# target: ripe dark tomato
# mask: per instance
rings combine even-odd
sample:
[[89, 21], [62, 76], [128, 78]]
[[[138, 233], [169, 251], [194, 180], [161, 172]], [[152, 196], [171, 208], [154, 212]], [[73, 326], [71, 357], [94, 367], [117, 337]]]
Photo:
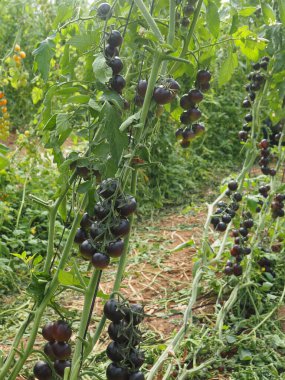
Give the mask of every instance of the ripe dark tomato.
[[222, 217], [222, 221], [227, 224], [229, 224], [231, 221], [231, 216], [227, 214], [224, 214]]
[[183, 14], [188, 17], [189, 16], [191, 16], [194, 12], [195, 10], [193, 6], [191, 5], [185, 5], [187, 6], [183, 7]]
[[116, 342], [112, 342], [107, 346], [106, 353], [108, 357], [108, 358], [114, 362], [118, 363], [124, 359], [124, 357], [122, 354], [123, 347], [121, 346]]
[[235, 211], [230, 208], [228, 208], [225, 210], [231, 217], [232, 218], [236, 215]]
[[116, 201], [116, 209], [120, 215], [120, 216], [125, 217], [129, 216], [130, 214], [134, 213], [137, 207], [137, 203], [135, 198], [134, 197], [130, 195], [126, 195], [126, 196], [122, 198], [118, 198]]
[[188, 94], [188, 96], [190, 100], [193, 103], [191, 104], [196, 104], [200, 103], [203, 99], [204, 96], [203, 95], [199, 90], [195, 89], [191, 89]]
[[285, 195], [279, 193], [279, 194], [276, 195], [275, 198], [276, 201], [281, 202], [285, 201]]
[[111, 7], [108, 3], [101, 3], [98, 8], [97, 11], [97, 15], [100, 19], [104, 20], [108, 19], [112, 16], [112, 12]]
[[100, 196], [106, 199], [111, 197], [111, 196], [115, 194], [119, 187], [119, 184], [117, 180], [115, 179], [109, 178], [107, 179], [102, 181], [99, 187], [98, 192]]
[[131, 304], [129, 309], [126, 314], [125, 319], [128, 323], [133, 322], [131, 323], [135, 326], [139, 324], [143, 321], [144, 317], [144, 309], [142, 305], [138, 304]]
[[112, 340], [121, 344], [125, 344], [128, 342], [129, 342], [130, 333], [131, 333], [127, 327], [126, 321], [121, 321], [117, 323], [113, 322], [112, 321], [108, 327], [108, 332], [109, 336]]
[[128, 380], [129, 378], [127, 369], [119, 366], [115, 363], [111, 363], [107, 368], [106, 373], [107, 380]]
[[230, 204], [231, 209], [235, 211], [237, 211], [239, 209], [239, 205], [237, 203], [233, 202]]
[[265, 57], [262, 57], [261, 61], [264, 61], [269, 62], [270, 60], [271, 59], [267, 56], [263, 56]]
[[175, 136], [177, 140], [182, 139], [183, 128], [178, 128], [175, 133]]
[[259, 82], [254, 82], [250, 84], [250, 90], [252, 91], [256, 91], [260, 90], [260, 86], [261, 87]]
[[65, 367], [66, 368], [70, 368], [71, 366], [71, 362], [66, 360], [56, 360], [54, 364], [54, 369], [57, 374], [62, 377], [64, 376]]
[[199, 70], [197, 74], [196, 79], [199, 84], [204, 84], [208, 83], [211, 79], [211, 75], [209, 71], [205, 70]]
[[233, 273], [233, 268], [229, 266], [226, 266], [224, 270], [224, 273], [227, 275], [232, 275]]
[[270, 169], [269, 175], [271, 176], [275, 176], [277, 173], [278, 172], [274, 169]]
[[147, 91], [147, 87], [148, 83], [147, 80], [141, 80], [138, 82], [137, 89], [137, 94], [141, 97], [145, 97], [146, 91]]
[[183, 17], [181, 21], [181, 26], [184, 27], [188, 27], [190, 24], [190, 19], [187, 17]]
[[270, 168], [266, 166], [261, 166], [261, 170], [264, 175], [269, 175], [270, 173]]
[[246, 131], [242, 130], [241, 132], [240, 130], [238, 135], [240, 140], [245, 142], [246, 140], [247, 142], [248, 137], [248, 133]]
[[260, 67], [265, 70], [267, 70], [268, 64], [266, 61], [264, 61], [260, 63]]
[[104, 306], [104, 313], [105, 317], [113, 322], [117, 323], [121, 321], [124, 317], [124, 313], [118, 308], [118, 303], [116, 300], [112, 299], [111, 299], [107, 301]]
[[261, 156], [265, 157], [269, 157], [270, 155], [270, 150], [268, 149], [261, 149], [260, 154], [261, 152]]
[[144, 102], [144, 98], [137, 94], [136, 96], [135, 94], [134, 101], [135, 105], [140, 107], [142, 106]]
[[263, 157], [259, 160], [259, 166], [266, 166], [268, 165], [270, 161], [269, 158]]
[[124, 248], [124, 242], [122, 239], [118, 239], [115, 241], [113, 241], [109, 243], [106, 247], [106, 251], [110, 257], [114, 257], [116, 258], [121, 256]]
[[164, 104], [170, 103], [173, 98], [171, 91], [163, 86], [159, 86], [155, 88], [153, 95], [153, 97], [156, 103], [159, 104], [163, 105]]
[[247, 247], [244, 247], [243, 250], [243, 254], [245, 255], [249, 255], [251, 252], [251, 248]]
[[95, 252], [96, 251], [92, 244], [89, 240], [85, 240], [84, 242], [80, 244], [79, 249], [80, 252], [83, 257], [89, 260], [93, 257], [92, 256]]
[[90, 235], [92, 239], [96, 239], [100, 237], [102, 238], [102, 234], [103, 235], [105, 231], [104, 227], [97, 222], [96, 222], [92, 224], [90, 228]]
[[250, 92], [249, 95], [250, 100], [253, 101], [255, 100], [256, 96], [254, 92]]
[[184, 94], [180, 99], [180, 105], [183, 109], [188, 110], [192, 108], [194, 104], [191, 102], [189, 97], [188, 94]]
[[234, 191], [238, 189], [238, 183], [236, 181], [232, 180], [228, 183], [228, 186], [229, 190]]
[[199, 85], [201, 91], [203, 92], [207, 92], [210, 88], [210, 86], [211, 88], [210, 83], [203, 83]]
[[269, 141], [267, 139], [263, 139], [263, 141], [262, 139], [258, 145], [261, 149], [267, 149], [269, 146]]
[[129, 360], [132, 366], [137, 369], [141, 367], [143, 364], [145, 360], [145, 356], [143, 352], [143, 351], [138, 350], [136, 349], [132, 349], [129, 356]]
[[76, 233], [74, 240], [74, 241], [76, 244], [80, 244], [84, 241], [88, 239], [88, 237], [87, 233], [83, 228], [79, 228]]
[[219, 222], [216, 227], [216, 230], [220, 232], [224, 232], [227, 228], [227, 225], [223, 222]]
[[46, 362], [42, 361], [38, 361], [35, 365], [33, 371], [36, 378], [40, 380], [51, 380], [52, 378], [52, 371], [48, 364]]
[[251, 127], [246, 124], [244, 124], [243, 127], [243, 131], [249, 132], [251, 129]]
[[126, 84], [126, 82], [124, 78], [120, 75], [115, 75], [112, 79], [111, 81], [111, 85], [112, 89], [119, 93], [122, 91]]
[[217, 204], [218, 207], [224, 209], [227, 207], [227, 203], [223, 201], [219, 201]]
[[235, 229], [233, 231], [232, 229], [231, 236], [234, 237], [238, 237], [239, 235], [239, 230]]
[[193, 124], [192, 127], [193, 132], [194, 130], [195, 135], [199, 136], [200, 135], [204, 133], [205, 131], [205, 127], [203, 125], [196, 123], [198, 124]]
[[121, 34], [118, 30], [112, 30], [110, 34], [107, 41], [108, 41], [109, 45], [111, 45], [113, 47], [118, 47], [122, 44], [123, 40], [123, 38]]
[[111, 231], [113, 235], [117, 237], [124, 236], [128, 234], [130, 230], [130, 224], [128, 219], [120, 219], [115, 222], [115, 224], [111, 227]]
[[71, 348], [69, 344], [64, 342], [54, 342], [52, 345], [52, 349], [54, 354], [57, 359], [61, 360], [65, 360], [69, 358], [71, 354]]
[[246, 237], [247, 236], [249, 232], [245, 227], [241, 227], [239, 230], [240, 235], [244, 237]]
[[54, 354], [52, 346], [54, 344], [51, 342], [49, 342], [45, 344], [44, 349], [44, 353], [49, 357], [51, 361], [54, 361], [56, 358]]
[[183, 131], [182, 136], [184, 141], [191, 141], [195, 138], [195, 134], [191, 128], [187, 128]]
[[109, 256], [105, 254], [100, 252], [97, 252], [93, 254], [91, 261], [93, 266], [98, 269], [103, 269], [107, 268], [110, 262], [110, 258]]
[[186, 124], [186, 125], [191, 123], [190, 117], [189, 115], [189, 111], [185, 111], [181, 114], [180, 119], [181, 123]]
[[187, 111], [189, 116], [190, 121], [193, 122], [198, 120], [201, 116], [201, 111], [197, 108], [193, 108]]
[[84, 213], [80, 223], [80, 226], [83, 228], [89, 228], [91, 226], [92, 222], [89, 215], [87, 214], [89, 213]]
[[234, 264], [233, 269], [233, 274], [236, 276], [241, 276], [243, 272], [243, 271], [242, 267], [238, 264]]
[[263, 83], [265, 79], [264, 76], [259, 73], [255, 73], [257, 74], [254, 74], [254, 79], [253, 77], [254, 81], [255, 81], [259, 83]]
[[106, 218], [110, 212], [111, 210], [111, 206], [109, 202], [108, 201], [104, 201], [103, 203], [98, 202], [94, 207], [94, 214], [96, 218], [96, 219], [101, 220]]
[[119, 57], [115, 56], [114, 58], [109, 61], [108, 62], [108, 66], [112, 67], [113, 75], [119, 74], [122, 71], [123, 67], [123, 63], [121, 59]]
[[245, 87], [245, 90], [249, 92], [251, 89], [251, 84], [247, 84]]
[[53, 323], [47, 323], [42, 329], [42, 335], [46, 341], [53, 342], [55, 339], [53, 335]]
[[254, 224], [254, 223], [253, 219], [248, 219], [244, 221], [243, 224], [245, 228], [252, 228]]
[[145, 380], [145, 378], [144, 374], [140, 371], [136, 371], [136, 372], [131, 373], [128, 378], [128, 380]]
[[250, 108], [251, 106], [251, 102], [247, 99], [245, 99], [242, 104], [242, 107], [245, 108]]
[[178, 82], [172, 78], [168, 78], [164, 81], [167, 83], [167, 87], [171, 90], [173, 91], [171, 92], [175, 94], [178, 93], [180, 90], [180, 86]]
[[86, 179], [90, 178], [90, 169], [88, 167], [84, 167], [83, 165], [83, 167], [77, 166], [76, 169], [76, 174], [80, 177], [84, 179]]
[[182, 148], [186, 148], [190, 146], [190, 141], [184, 140], [183, 139], [180, 143], [180, 144]]
[[235, 257], [240, 255], [242, 253], [242, 249], [241, 246], [237, 245], [234, 245], [231, 249], [231, 255]]
[[104, 53], [106, 58], [110, 58], [109, 59], [119, 55], [119, 51], [118, 48], [114, 47], [110, 45], [106, 45]]
[[72, 330], [70, 326], [67, 322], [61, 320], [57, 320], [53, 325], [53, 335], [56, 341], [63, 342], [67, 341], [71, 338], [72, 332]]
[[260, 64], [258, 63], [254, 63], [256, 64], [252, 64], [253, 69], [255, 70], [259, 70], [260, 68]]
[[242, 194], [238, 193], [237, 191], [236, 193], [234, 193], [233, 197], [235, 201], [240, 202], [242, 199]]
[[246, 122], [252, 122], [253, 118], [251, 114], [246, 114], [246, 116], [244, 118]]
[[211, 219], [211, 223], [215, 228], [217, 226], [220, 221], [219, 217], [215, 216], [214, 215]]

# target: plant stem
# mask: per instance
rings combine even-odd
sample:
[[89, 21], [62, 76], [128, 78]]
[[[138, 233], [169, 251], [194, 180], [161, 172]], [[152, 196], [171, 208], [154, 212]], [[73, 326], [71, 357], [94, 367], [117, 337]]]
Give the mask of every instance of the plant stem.
[[26, 190], [28, 182], [28, 180], [33, 163], [34, 160], [31, 160], [31, 161], [28, 173], [27, 173], [24, 184], [23, 189], [22, 197], [20, 206], [17, 217], [15, 229], [17, 229], [18, 228], [24, 205], [26, 196]]
[[[175, 0], [169, 0], [169, 24], [168, 29], [167, 44], [171, 46], [173, 46], [173, 45], [175, 38], [175, 30], [176, 16], [175, 18], [176, 10], [176, 4]], [[167, 63], [169, 63], [165, 60], [162, 65], [162, 69], [161, 71], [162, 75], [165, 75], [167, 70]]]
[[73, 356], [72, 361], [72, 367], [71, 371], [70, 380], [76, 380], [79, 378], [79, 374], [82, 362], [82, 356], [83, 344], [85, 337], [86, 330], [89, 322], [89, 316], [94, 295], [94, 289], [97, 293], [98, 289], [97, 284], [100, 277], [101, 271], [99, 270], [94, 270], [91, 278], [90, 278], [88, 286], [86, 290], [85, 295], [84, 305], [81, 317], [80, 324]]
[[154, 34], [158, 39], [160, 42], [164, 42], [164, 38], [159, 29], [156, 23], [146, 7], [143, 1], [141, 0], [135, 0], [135, 2], [137, 6], [140, 10], [147, 23]]
[[[33, 321], [34, 321], [32, 329], [30, 332], [29, 339], [25, 348], [24, 352], [22, 356], [17, 362], [8, 380], [15, 380], [30, 353], [33, 348], [40, 322], [44, 311], [50, 301], [52, 297], [55, 293], [59, 283], [58, 278], [60, 271], [64, 269], [64, 266], [69, 256], [74, 240], [76, 232], [81, 220], [83, 211], [85, 210], [88, 200], [88, 195], [86, 194], [83, 199], [80, 207], [76, 215], [67, 240], [65, 246], [63, 250], [61, 259], [58, 266], [57, 270], [45, 294], [43, 299], [39, 305], [33, 316]], [[9, 356], [6, 361], [10, 364], [13, 359], [15, 354], [14, 352], [17, 347], [15, 343], [20, 341], [21, 335], [18, 333], [16, 338]], [[9, 369], [9, 366], [5, 364], [0, 373], [0, 379], [7, 379], [3, 376], [6, 375]], [[20, 332], [25, 331], [21, 326]], [[25, 327], [26, 329], [26, 322]]]
[[[203, 0], [199, 0], [197, 4], [192, 22], [188, 33], [185, 39], [182, 50], [180, 54], [180, 58], [183, 58], [186, 54], [188, 51], [189, 45], [193, 36], [194, 32], [199, 16], [203, 2]], [[178, 67], [179, 63], [175, 63], [172, 67], [170, 71], [172, 74]]]

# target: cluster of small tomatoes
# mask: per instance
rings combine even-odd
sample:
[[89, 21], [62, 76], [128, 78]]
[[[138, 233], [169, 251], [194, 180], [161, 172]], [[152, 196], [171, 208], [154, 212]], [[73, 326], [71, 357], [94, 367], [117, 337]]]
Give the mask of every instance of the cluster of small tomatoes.
[[108, 333], [112, 341], [108, 346], [106, 351], [108, 358], [112, 361], [107, 368], [106, 373], [107, 380], [145, 380], [144, 373], [139, 370], [144, 362], [144, 353], [138, 347], [141, 341], [142, 335], [138, 327], [139, 324], [143, 321], [144, 315], [143, 305], [135, 304], [130, 305], [124, 302], [119, 302], [114, 299], [110, 299], [104, 306], [104, 313], [106, 318], [111, 321], [111, 322], [108, 328]]
[[136, 209], [137, 205], [135, 198], [131, 195], [127, 195], [120, 191], [119, 182], [115, 179], [107, 179], [102, 181], [97, 192], [101, 200], [94, 206], [94, 212], [92, 216], [87, 213], [83, 215], [80, 225], [75, 237], [75, 243], [79, 244], [79, 250], [81, 254], [85, 259], [90, 260], [94, 267], [101, 270], [107, 268], [110, 262], [110, 258], [116, 258], [122, 255], [124, 248], [124, 242], [123, 237], [129, 233], [130, 229], [130, 223], [127, 217], [133, 213]]
[[[54, 364], [54, 370], [58, 376], [64, 377], [65, 368], [72, 367], [69, 359], [71, 355], [71, 346], [67, 343], [70, 339], [72, 334], [71, 328], [65, 321], [59, 320], [52, 323], [47, 323], [42, 329], [42, 336], [47, 342], [44, 347], [44, 352]], [[34, 374], [37, 380], [52, 380], [53, 377], [52, 370], [48, 363], [44, 361], [38, 361], [34, 367]]]
[[10, 120], [10, 115], [9, 115], [7, 106], [8, 102], [7, 98], [5, 97], [5, 93], [2, 91], [0, 91], [0, 105], [2, 114], [0, 118], [0, 138], [1, 140], [5, 140], [7, 139], [9, 135]]
[[23, 61], [21, 60], [26, 58], [26, 54], [25, 52], [21, 50], [21, 48], [19, 44], [16, 44], [14, 48], [15, 55], [14, 53], [13, 58], [14, 62], [15, 60], [16, 66], [20, 66], [22, 62]]
[[198, 0], [188, 0], [186, 4], [182, 7], [181, 12], [182, 10], [182, 15], [178, 10], [176, 13], [176, 19], [177, 21], [176, 26], [179, 27], [180, 25], [185, 28], [187, 28], [190, 24], [190, 17], [194, 14], [195, 10], [195, 4], [196, 4]]

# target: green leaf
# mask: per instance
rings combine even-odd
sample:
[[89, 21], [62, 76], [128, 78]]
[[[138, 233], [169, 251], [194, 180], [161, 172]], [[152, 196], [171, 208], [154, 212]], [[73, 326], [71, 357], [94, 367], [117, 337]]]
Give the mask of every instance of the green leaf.
[[207, 7], [206, 16], [206, 20], [208, 28], [212, 35], [217, 39], [219, 34], [220, 28], [220, 19], [217, 6], [216, 5], [212, 0]]
[[237, 54], [232, 52], [232, 50], [230, 50], [228, 56], [221, 66], [218, 78], [218, 83], [220, 87], [227, 83], [231, 78], [235, 70], [235, 69], [238, 65], [238, 59]]
[[274, 11], [269, 4], [268, 4], [264, 2], [261, 5], [262, 12], [264, 20], [267, 25], [271, 25], [275, 23], [276, 21], [276, 16]]
[[98, 38], [98, 33], [97, 31], [93, 31], [85, 34], [77, 35], [73, 36], [67, 43], [70, 45], [74, 46], [79, 50], [82, 52], [87, 51], [91, 49], [96, 46], [96, 41]]
[[77, 286], [81, 285], [79, 280], [76, 277], [75, 273], [73, 272], [69, 272], [62, 270], [59, 271], [58, 279], [60, 283], [60, 284], [68, 286]]
[[58, 134], [61, 134], [66, 132], [70, 127], [70, 121], [71, 117], [69, 114], [63, 113], [59, 113], [56, 118], [56, 125]]
[[239, 353], [239, 359], [242, 361], [251, 361], [253, 357], [252, 353], [251, 352], [251, 351], [245, 349], [241, 349]]
[[68, 100], [69, 103], [80, 104], [87, 104], [89, 102], [90, 98], [90, 96], [86, 95], [75, 95], [71, 96]]
[[226, 334], [226, 338], [227, 342], [231, 344], [236, 342], [236, 337], [235, 336], [227, 335]]
[[54, 20], [53, 24], [53, 28], [55, 28], [59, 25], [58, 24], [62, 23], [72, 16], [73, 11], [73, 7], [71, 3], [69, 6], [68, 2], [64, 2], [60, 4], [59, 5], [57, 9], [57, 14], [55, 19]]
[[247, 202], [247, 206], [251, 212], [255, 212], [258, 205], [258, 201], [259, 201], [258, 197], [253, 196], [249, 195], [248, 195], [246, 200]]
[[176, 252], [181, 250], [187, 247], [191, 247], [195, 245], [194, 241], [192, 239], [184, 243], [182, 243], [177, 246], [173, 249], [172, 248], [171, 252]]
[[280, 19], [283, 25], [285, 25], [285, 4], [284, 0], [278, 0], [279, 11]]
[[57, 116], [59, 114], [54, 114], [54, 116], [53, 114], [44, 126], [43, 129], [45, 131], [49, 131], [53, 130], [56, 126], [56, 122]]
[[77, 189], [77, 193], [81, 193], [82, 194], [88, 192], [88, 191], [92, 186], [92, 181], [87, 181], [85, 182], [80, 184]]
[[95, 79], [104, 84], [109, 81], [112, 76], [112, 69], [106, 63], [106, 59], [103, 54], [98, 54], [95, 59], [92, 65], [94, 74], [95, 75]]
[[32, 98], [33, 104], [37, 104], [43, 97], [43, 91], [42, 89], [37, 87], [33, 87], [32, 92]]
[[252, 15], [256, 10], [256, 7], [247, 7], [240, 9], [238, 12], [239, 15], [244, 17], [248, 17]]
[[47, 81], [49, 72], [50, 62], [55, 53], [55, 45], [54, 41], [55, 35], [51, 35], [53, 36], [48, 37], [43, 41], [39, 44], [38, 48], [34, 50], [32, 54], [35, 56], [35, 61], [38, 69], [44, 80], [45, 81]]
[[120, 131], [122, 132], [126, 129], [135, 121], [139, 120], [141, 112], [141, 110], [136, 113], [130, 116], [123, 122], [119, 128]]
[[4, 154], [8, 152], [9, 150], [9, 148], [5, 145], [1, 143], [0, 144], [0, 153], [4, 153]]
[[231, 27], [229, 33], [231, 35], [237, 31], [239, 22], [239, 17], [237, 13], [235, 13], [232, 18], [232, 22]]
[[261, 285], [261, 290], [264, 291], [268, 291], [272, 288], [273, 284], [270, 282], [263, 282], [262, 287]]
[[9, 159], [6, 157], [1, 153], [0, 154], [0, 170], [1, 170], [8, 166], [9, 164]]

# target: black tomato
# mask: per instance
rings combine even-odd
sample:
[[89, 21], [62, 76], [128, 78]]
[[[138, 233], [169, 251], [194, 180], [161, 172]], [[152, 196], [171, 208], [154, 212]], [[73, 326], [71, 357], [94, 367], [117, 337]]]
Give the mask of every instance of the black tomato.
[[122, 239], [118, 239], [115, 241], [113, 241], [109, 243], [106, 247], [106, 251], [110, 257], [115, 257], [113, 258], [120, 257], [123, 251], [124, 247], [124, 242]]
[[197, 104], [201, 102], [203, 99], [203, 95], [200, 91], [196, 89], [193, 89], [189, 91], [188, 96], [190, 100], [193, 104]]
[[53, 323], [47, 323], [42, 329], [42, 335], [46, 341], [53, 342], [55, 339], [53, 335]]
[[71, 354], [71, 348], [69, 344], [64, 342], [54, 342], [52, 345], [52, 350], [56, 358], [60, 360], [65, 360], [69, 358]]
[[242, 199], [242, 194], [238, 193], [237, 191], [236, 193], [234, 193], [233, 197], [235, 201], [240, 202]]
[[116, 201], [116, 209], [118, 212], [122, 217], [126, 217], [133, 213], [136, 209], [137, 208], [137, 204], [136, 199], [132, 196], [130, 195], [128, 195], [122, 198], [118, 198]]
[[245, 99], [242, 104], [242, 107], [245, 108], [250, 108], [251, 106], [251, 102], [247, 99]]
[[211, 73], [209, 71], [205, 70], [199, 70], [197, 74], [197, 75], [196, 79], [199, 84], [204, 84], [208, 83], [211, 79]]
[[95, 249], [89, 240], [85, 240], [84, 242], [80, 244], [79, 249], [80, 252], [83, 257], [89, 260], [91, 259], [93, 254], [95, 253]]
[[120, 75], [115, 75], [112, 79], [111, 81], [111, 85], [112, 89], [119, 93], [122, 91], [126, 84], [126, 82], [124, 78]]
[[183, 14], [188, 17], [189, 16], [190, 16], [194, 13], [195, 9], [192, 5], [186, 5], [183, 9]]
[[238, 264], [234, 264], [233, 269], [233, 274], [236, 276], [241, 276], [243, 272], [243, 271], [242, 267]]
[[141, 80], [138, 82], [137, 89], [137, 93], [140, 97], [144, 98], [147, 90], [147, 86], [148, 84], [147, 80]]
[[184, 94], [180, 99], [180, 105], [183, 109], [188, 110], [192, 108], [194, 104], [191, 102], [189, 97], [188, 94]]
[[111, 299], [107, 301], [104, 306], [104, 313], [105, 317], [113, 322], [117, 323], [123, 319], [124, 318], [124, 314], [123, 313], [118, 307], [118, 303], [116, 300], [112, 299]]
[[108, 327], [108, 332], [109, 336], [112, 340], [121, 344], [124, 344], [128, 342], [129, 340], [128, 335], [129, 337], [129, 331], [127, 330], [127, 326], [126, 322], [122, 321], [121, 321], [117, 323], [111, 322]]
[[119, 184], [117, 180], [115, 179], [109, 178], [107, 179], [102, 181], [99, 187], [98, 191], [99, 195], [106, 199], [112, 196], [118, 190], [119, 186]]
[[111, 227], [111, 231], [113, 235], [117, 237], [124, 236], [128, 234], [130, 230], [130, 224], [128, 219], [120, 219], [115, 222], [115, 224]]
[[80, 225], [83, 228], [89, 228], [91, 226], [92, 222], [89, 215], [87, 214], [89, 213], [84, 213], [81, 220]]
[[227, 228], [227, 227], [226, 223], [222, 222], [219, 222], [216, 227], [216, 230], [220, 232], [224, 232]]
[[121, 59], [119, 57], [115, 56], [114, 58], [109, 61], [108, 62], [108, 66], [112, 67], [113, 75], [119, 74], [122, 71], [123, 67], [123, 63]]
[[107, 202], [109, 201], [105, 201], [102, 203], [98, 202], [94, 207], [94, 214], [96, 218], [97, 219], [101, 220], [107, 217], [111, 210], [111, 205]]
[[238, 186], [238, 183], [236, 181], [232, 180], [228, 183], [228, 186], [229, 190], [233, 191], [237, 190]]
[[190, 121], [193, 122], [198, 120], [201, 116], [201, 111], [197, 108], [193, 108], [187, 111], [189, 116]]
[[116, 342], [112, 342], [107, 346], [106, 353], [108, 357], [108, 358], [114, 362], [118, 363], [124, 359], [124, 355], [123, 357], [122, 352], [123, 347], [121, 346]]
[[129, 376], [128, 380], [145, 380], [145, 378], [144, 374], [140, 371], [136, 371], [136, 372], [131, 373]]
[[153, 95], [155, 102], [161, 105], [165, 104], [170, 103], [173, 98], [171, 91], [163, 86], [159, 86], [155, 88]]
[[106, 373], [107, 380], [128, 380], [129, 378], [127, 369], [119, 366], [115, 363], [111, 363], [107, 368]]
[[43, 361], [38, 361], [35, 365], [33, 371], [36, 378], [40, 380], [51, 380], [52, 378], [52, 371], [48, 364], [49, 363], [47, 363]]
[[246, 114], [246, 116], [244, 118], [246, 122], [252, 122], [253, 118], [251, 114]]
[[61, 320], [57, 320], [53, 325], [53, 335], [55, 340], [60, 342], [64, 342], [69, 340], [70, 339], [72, 334], [72, 330], [70, 326], [67, 322]]
[[184, 141], [191, 141], [195, 138], [195, 134], [193, 130], [191, 128], [187, 128], [183, 131], [182, 136]]
[[90, 228], [90, 235], [92, 239], [96, 239], [101, 236], [102, 236], [105, 230], [102, 225], [101, 225], [97, 222], [96, 222], [92, 224]]
[[44, 353], [49, 357], [51, 361], [54, 361], [56, 358], [54, 354], [52, 346], [54, 344], [51, 342], [49, 342], [45, 344], [44, 349]]
[[109, 45], [111, 45], [113, 47], [118, 47], [122, 44], [123, 40], [123, 38], [121, 34], [118, 30], [112, 30], [110, 34], [107, 41], [108, 41]]
[[108, 19], [112, 16], [112, 12], [111, 7], [108, 3], [101, 3], [98, 8], [97, 11], [97, 15], [100, 19], [104, 20]]
[[205, 127], [203, 125], [196, 123], [198, 124], [193, 124], [192, 127], [193, 132], [194, 130], [195, 135], [200, 135], [204, 133], [205, 131]]
[[105, 254], [100, 252], [97, 252], [93, 254], [91, 261], [93, 266], [98, 269], [103, 269], [107, 268], [110, 262], [110, 258], [109, 256]]
[[130, 305], [130, 310], [128, 310], [126, 314], [125, 319], [128, 323], [132, 322], [133, 325], [137, 325], [141, 323], [143, 321], [144, 317], [144, 309], [142, 305], [138, 304], [134, 304]]
[[62, 377], [64, 376], [65, 367], [66, 368], [71, 367], [71, 365], [70, 361], [64, 360], [56, 360], [54, 364], [54, 369], [57, 374]]
[[180, 88], [180, 87], [179, 83], [172, 78], [168, 78], [164, 81], [166, 81], [167, 85], [168, 88], [175, 94], [179, 92]]
[[84, 241], [88, 239], [88, 235], [86, 231], [82, 228], [78, 228], [75, 236], [74, 241], [76, 244], [80, 244]]
[[132, 366], [137, 369], [140, 368], [143, 364], [145, 360], [145, 356], [143, 352], [139, 350], [135, 349], [132, 349], [129, 356], [129, 360]]
[[106, 45], [104, 53], [106, 58], [110, 58], [109, 59], [119, 55], [119, 51], [118, 48], [114, 47], [110, 45]]

